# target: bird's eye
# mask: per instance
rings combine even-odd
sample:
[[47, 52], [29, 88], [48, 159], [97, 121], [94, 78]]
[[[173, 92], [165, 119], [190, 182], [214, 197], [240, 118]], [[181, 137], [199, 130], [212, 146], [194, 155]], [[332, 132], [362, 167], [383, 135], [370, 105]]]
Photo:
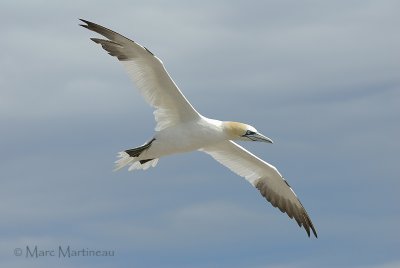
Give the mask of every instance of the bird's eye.
[[246, 131], [246, 135], [251, 135], [255, 133], [255, 132], [248, 130]]

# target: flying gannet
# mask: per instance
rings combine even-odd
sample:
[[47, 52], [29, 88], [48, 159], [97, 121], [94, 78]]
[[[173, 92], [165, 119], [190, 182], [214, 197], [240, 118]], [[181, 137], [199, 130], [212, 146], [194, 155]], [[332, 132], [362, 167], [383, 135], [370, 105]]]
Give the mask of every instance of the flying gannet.
[[207, 118], [197, 112], [184, 96], [167, 72], [161, 60], [145, 47], [111, 30], [97, 24], [81, 19], [85, 24], [80, 25], [103, 36], [108, 39], [90, 38], [96, 43], [101, 45], [111, 56], [115, 56], [123, 65], [145, 99], [155, 110], [154, 114], [156, 122], [155, 135], [147, 142], [139, 147], [123, 151], [118, 154], [119, 160], [115, 161], [117, 170], [129, 165], [129, 170], [144, 169], [156, 166], [160, 157], [197, 150], [204, 152], [210, 155], [216, 160], [237, 174], [243, 177], [259, 190], [264, 197], [275, 207], [279, 208], [282, 212], [295, 219], [299, 226], [303, 226], [309, 237], [311, 229], [316, 238], [317, 233], [305, 209], [290, 186], [275, 167], [264, 161], [233, 141], [255, 141], [272, 143], [271, 139], [261, 134], [252, 126], [237, 122], [221, 121]]

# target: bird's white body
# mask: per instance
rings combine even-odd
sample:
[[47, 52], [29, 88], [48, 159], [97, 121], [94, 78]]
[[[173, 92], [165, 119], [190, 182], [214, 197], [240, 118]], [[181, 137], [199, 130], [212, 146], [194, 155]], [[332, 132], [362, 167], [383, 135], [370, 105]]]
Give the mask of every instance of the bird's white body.
[[310, 230], [317, 236], [314, 226], [296, 195], [275, 167], [262, 160], [234, 142], [236, 140], [272, 142], [269, 138], [262, 135], [253, 127], [244, 123], [222, 121], [206, 118], [196, 111], [179, 89], [167, 72], [161, 60], [146, 48], [127, 38], [115, 32], [104, 27], [82, 19], [86, 24], [80, 25], [102, 35], [108, 39], [91, 38], [94, 42], [100, 44], [109, 54], [118, 58], [125, 68], [146, 101], [155, 109], [154, 114], [157, 123], [154, 136], [147, 142], [139, 147], [126, 150], [119, 153], [119, 158], [116, 162], [116, 170], [128, 166], [129, 170], [144, 169], [155, 166], [160, 158], [168, 155], [198, 150], [208, 154], [237, 174], [243, 177], [259, 190], [264, 197], [274, 206], [287, 213], [290, 218], [294, 218], [301, 227], [302, 225], [310, 236]]
[[188, 152], [197, 150], [209, 145], [218, 143], [228, 139], [228, 138], [223, 129], [221, 121], [209, 119], [205, 117], [201, 117], [197, 120], [178, 124], [173, 127], [169, 127], [156, 132], [154, 136], [155, 139], [148, 151], [144, 152], [143, 159], [150, 158], [157, 158], [172, 154]]
[[[150, 147], [137, 157], [135, 159], [130, 159], [130, 156], [124, 152], [120, 152], [120, 160], [117, 161], [116, 169], [119, 169], [129, 164], [132, 164], [130, 170], [139, 169], [146, 169], [157, 164], [159, 158], [164, 156], [200, 150], [213, 145], [230, 139], [229, 131], [226, 130], [224, 122], [217, 120], [208, 118], [200, 115], [196, 120], [179, 123], [171, 127], [164, 128], [158, 131], [156, 131]], [[148, 159], [153, 159], [155, 160], [142, 165], [133, 165], [133, 160], [136, 162]]]

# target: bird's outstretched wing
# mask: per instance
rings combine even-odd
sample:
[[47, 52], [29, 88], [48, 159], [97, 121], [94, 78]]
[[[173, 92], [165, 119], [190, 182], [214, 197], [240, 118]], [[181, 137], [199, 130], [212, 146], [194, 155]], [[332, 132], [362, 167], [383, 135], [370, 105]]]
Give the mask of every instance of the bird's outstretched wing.
[[96, 43], [101, 45], [109, 54], [118, 58], [127, 70], [131, 78], [137, 86], [147, 102], [155, 108], [154, 115], [157, 123], [156, 130], [160, 130], [179, 123], [197, 119], [200, 115], [198, 113], [186, 99], [167, 72], [161, 60], [152, 53], [146, 48], [135, 42], [111, 30], [99, 25], [86, 20], [80, 20], [86, 23], [80, 25], [103, 36], [108, 39], [90, 38]]
[[237, 174], [245, 178], [255, 187], [259, 190], [264, 197], [275, 207], [279, 208], [283, 212], [287, 214], [290, 218], [294, 218], [300, 227], [303, 226], [309, 237], [310, 235], [310, 228], [316, 237], [318, 237], [316, 231], [306, 211], [294, 192], [275, 167], [262, 160], [234, 142], [232, 141], [226, 141], [210, 146], [200, 149], [210, 155], [216, 160]]

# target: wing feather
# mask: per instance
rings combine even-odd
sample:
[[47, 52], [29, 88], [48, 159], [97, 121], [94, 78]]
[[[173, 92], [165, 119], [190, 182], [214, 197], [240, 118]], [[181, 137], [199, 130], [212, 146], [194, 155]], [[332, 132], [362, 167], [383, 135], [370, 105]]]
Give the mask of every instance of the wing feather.
[[302, 225], [310, 237], [310, 228], [316, 237], [318, 236], [311, 220], [302, 204], [290, 186], [275, 167], [264, 161], [232, 141], [225, 141], [215, 145], [204, 148], [200, 150], [210, 155], [216, 160], [247, 180], [260, 191], [261, 195], [265, 197], [272, 205], [296, 221], [301, 228]]
[[80, 20], [84, 22], [81, 26], [98, 33], [108, 39], [92, 38], [90, 39], [100, 45], [112, 56], [117, 57], [121, 62], [145, 99], [151, 106], [155, 108], [154, 115], [157, 123], [156, 130], [161, 130], [179, 123], [197, 119], [201, 116], [192, 106], [181, 92], [168, 73], [161, 60], [146, 48], [135, 42], [111, 30], [99, 25], [86, 20]]

